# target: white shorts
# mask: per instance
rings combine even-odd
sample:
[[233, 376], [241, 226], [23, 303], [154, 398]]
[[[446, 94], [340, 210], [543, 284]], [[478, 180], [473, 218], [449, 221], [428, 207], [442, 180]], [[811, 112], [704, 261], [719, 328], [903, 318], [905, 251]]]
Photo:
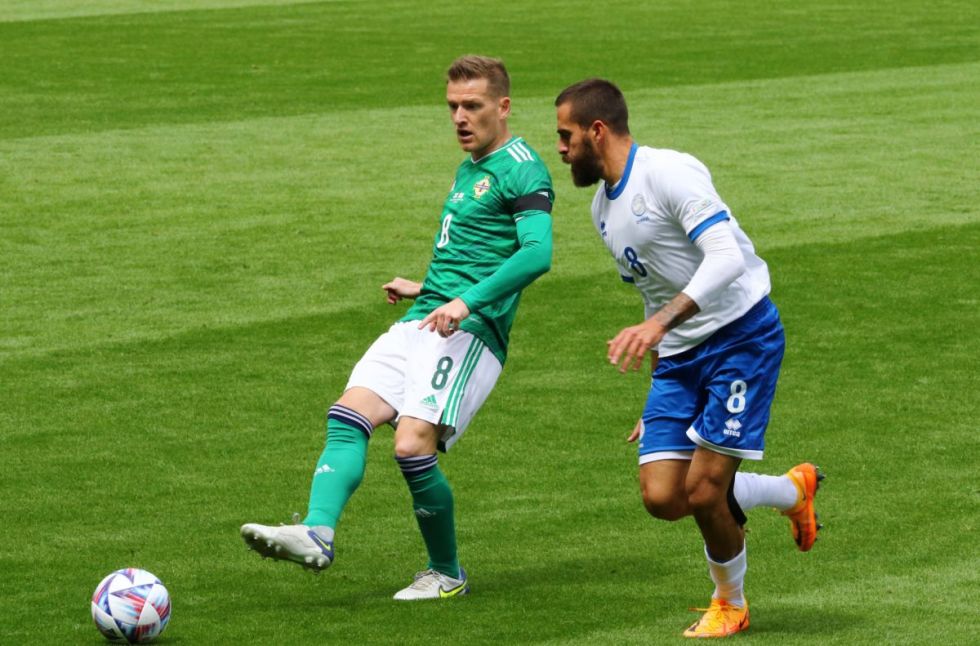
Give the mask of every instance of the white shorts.
[[446, 339], [427, 329], [418, 330], [418, 321], [397, 322], [374, 342], [353, 369], [346, 388], [363, 387], [376, 393], [397, 411], [397, 418], [405, 416], [432, 422], [441, 432], [439, 450], [446, 451], [458, 440], [493, 388], [502, 368], [500, 362], [481, 340], [462, 329]]

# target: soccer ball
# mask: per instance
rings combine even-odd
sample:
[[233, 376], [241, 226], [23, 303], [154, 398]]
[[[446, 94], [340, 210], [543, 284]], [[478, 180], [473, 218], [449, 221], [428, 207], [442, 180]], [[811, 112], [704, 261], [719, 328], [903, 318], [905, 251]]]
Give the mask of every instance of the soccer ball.
[[92, 597], [91, 610], [94, 621], [100, 632], [111, 641], [125, 641], [129, 643], [147, 643], [164, 631], [169, 620], [171, 607], [169, 593], [159, 579], [151, 573], [141, 569], [128, 568], [115, 571], [104, 578], [97, 587]]

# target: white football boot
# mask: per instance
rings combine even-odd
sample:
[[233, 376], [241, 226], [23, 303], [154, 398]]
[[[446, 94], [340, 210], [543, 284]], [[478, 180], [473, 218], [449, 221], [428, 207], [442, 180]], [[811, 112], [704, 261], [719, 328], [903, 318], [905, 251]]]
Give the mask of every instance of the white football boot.
[[469, 592], [468, 580], [465, 571], [460, 567], [460, 578], [456, 579], [431, 569], [417, 573], [412, 584], [396, 593], [393, 598], [397, 600], [408, 601], [426, 599], [436, 599], [464, 595]]
[[242, 526], [240, 532], [247, 546], [263, 556], [279, 560], [286, 560], [294, 562], [317, 573], [329, 567], [334, 559], [333, 540], [327, 540], [307, 526], [302, 524], [271, 526], [250, 523]]

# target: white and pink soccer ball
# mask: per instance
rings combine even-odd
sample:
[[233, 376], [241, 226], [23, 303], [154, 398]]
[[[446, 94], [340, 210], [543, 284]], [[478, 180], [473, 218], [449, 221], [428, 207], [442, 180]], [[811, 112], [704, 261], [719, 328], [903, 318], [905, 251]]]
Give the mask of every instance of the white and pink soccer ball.
[[168, 591], [157, 577], [142, 569], [128, 568], [116, 571], [108, 575], [99, 583], [92, 597], [91, 612], [97, 627], [106, 638], [113, 641], [125, 641], [129, 643], [147, 643], [163, 632], [170, 618], [171, 605]]

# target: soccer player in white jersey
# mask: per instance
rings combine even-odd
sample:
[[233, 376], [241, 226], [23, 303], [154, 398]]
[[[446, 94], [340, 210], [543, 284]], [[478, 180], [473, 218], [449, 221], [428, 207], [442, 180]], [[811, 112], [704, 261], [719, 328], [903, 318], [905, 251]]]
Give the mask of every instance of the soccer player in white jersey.
[[500, 60], [480, 56], [462, 56], [447, 71], [446, 101], [459, 145], [466, 154], [442, 203], [428, 271], [422, 283], [396, 278], [382, 286], [391, 305], [408, 298], [415, 301], [404, 316], [376, 340], [353, 369], [345, 391], [328, 412], [326, 445], [313, 472], [307, 515], [293, 524], [278, 527], [252, 523], [243, 524], [241, 533], [248, 546], [260, 554], [319, 571], [333, 564], [335, 535], [341, 513], [364, 477], [367, 447], [376, 427], [388, 423], [395, 425], [395, 458], [412, 496], [413, 509], [428, 555], [428, 564], [394, 599], [404, 601], [448, 598], [468, 593], [469, 580], [458, 560], [452, 491], [438, 464], [437, 451], [447, 452], [457, 441], [494, 386], [505, 362], [510, 332], [523, 288], [550, 269], [552, 242], [551, 213], [554, 196], [550, 174], [537, 153], [521, 138], [511, 135], [508, 125], [510, 106], [508, 73]]
[[770, 281], [767, 267], [714, 188], [707, 168], [690, 154], [636, 145], [629, 132], [627, 103], [619, 89], [607, 80], [589, 79], [566, 88], [556, 99], [558, 150], [578, 187], [601, 183], [592, 202], [593, 222], [614, 258], [622, 280], [637, 286], [645, 305], [645, 321], [620, 331], [608, 344], [607, 359], [622, 372], [639, 369], [650, 352], [655, 368], [643, 415], [628, 440], [639, 440], [640, 482], [644, 505], [653, 517], [673, 521], [692, 514], [700, 530], [715, 591], [703, 616], [683, 633], [688, 637], [722, 637], [748, 628], [750, 612], [742, 590], [746, 566], [743, 511], [762, 505], [776, 507], [790, 518], [793, 536], [801, 552], [810, 550], [819, 528], [812, 502], [822, 475], [811, 463], [800, 464], [781, 477], [737, 473], [741, 459], [762, 459], [763, 441], [784, 348], [784, 336], [777, 309], [769, 299]]

